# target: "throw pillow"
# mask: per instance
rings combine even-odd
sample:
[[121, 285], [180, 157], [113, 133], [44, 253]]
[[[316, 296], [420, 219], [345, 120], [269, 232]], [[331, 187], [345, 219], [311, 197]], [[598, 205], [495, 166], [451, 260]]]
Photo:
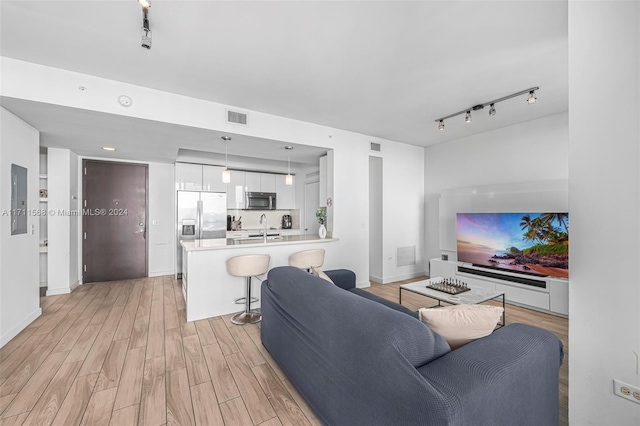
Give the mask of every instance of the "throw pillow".
[[322, 278], [328, 281], [333, 284], [335, 284], [334, 283], [329, 276], [328, 276], [319, 268], [312, 267], [312, 274], [320, 278]]
[[503, 308], [498, 306], [473, 304], [469, 305], [462, 304], [449, 306], [438, 308], [423, 308], [419, 309], [419, 314], [420, 320], [428, 326], [433, 331], [439, 334], [446, 339], [452, 350], [462, 346], [476, 339], [489, 335], [495, 328], [503, 312]]

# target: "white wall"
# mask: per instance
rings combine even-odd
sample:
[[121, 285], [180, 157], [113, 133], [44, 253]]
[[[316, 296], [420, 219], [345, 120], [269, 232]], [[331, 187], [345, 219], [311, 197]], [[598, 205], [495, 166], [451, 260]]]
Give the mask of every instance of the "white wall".
[[[286, 142], [334, 149], [333, 206], [329, 210], [330, 227], [333, 223], [333, 235], [340, 239], [325, 256], [325, 268], [349, 268], [356, 271], [358, 286], [368, 286], [368, 160], [371, 138], [364, 135], [262, 113], [249, 111], [251, 126], [245, 128], [226, 123], [226, 110], [229, 106], [91, 76], [1, 57], [3, 83], [0, 92], [5, 96], [146, 119], [206, 129], [231, 132]], [[390, 156], [392, 162], [406, 163], [417, 173], [410, 173], [404, 170], [390, 171], [384, 185], [393, 188], [408, 188], [404, 195], [420, 194], [423, 179], [422, 164], [415, 165], [416, 157], [422, 158], [422, 149], [384, 140], [374, 140], [383, 145], [383, 158]], [[385, 215], [394, 222], [409, 210], [404, 225], [408, 229], [394, 236], [392, 261], [395, 261], [395, 247], [415, 245], [420, 248], [422, 239], [422, 203], [385, 206]], [[135, 100], [130, 108], [122, 108], [112, 99], [125, 92]], [[80, 96], [67, 88], [76, 87], [79, 78], [88, 89], [89, 96]], [[389, 142], [390, 150], [384, 147]], [[424, 257], [419, 251], [417, 256]], [[404, 270], [397, 273], [405, 274]]]
[[11, 207], [11, 163], [27, 168], [28, 190], [27, 209], [39, 210], [39, 135], [38, 131], [3, 108], [0, 108], [0, 186], [0, 337], [0, 347], [4, 345], [42, 313], [39, 307], [39, 223], [39, 215], [28, 215], [28, 230], [27, 234], [11, 235], [10, 213]]
[[48, 210], [47, 220], [48, 238], [48, 270], [47, 295], [52, 295], [68, 293], [79, 284], [78, 257], [78, 228], [81, 224], [78, 207], [78, 156], [74, 153], [67, 149], [55, 148], [48, 148], [47, 153], [48, 189], [49, 202], [45, 206]]
[[149, 210], [148, 227], [149, 248], [148, 271], [149, 276], [173, 275], [174, 271], [176, 247], [175, 242], [175, 181], [173, 164], [148, 163], [149, 187], [148, 197], [149, 201], [148, 212]]
[[383, 207], [384, 203], [383, 184], [383, 159], [376, 156], [370, 156], [369, 159], [369, 272], [370, 280], [380, 283], [383, 281]]
[[[376, 140], [381, 146], [380, 154], [383, 159], [383, 232], [383, 284], [423, 275], [425, 271], [424, 265], [429, 258], [425, 257], [424, 242], [424, 148], [390, 141]], [[415, 264], [411, 266], [397, 266], [397, 248], [415, 248]]]
[[640, 387], [639, 361], [640, 347], [640, 173], [640, 64], [640, 2], [569, 2], [569, 155], [571, 222], [571, 279], [569, 343], [569, 420], [572, 425], [640, 425], [640, 405], [613, 395], [613, 378]]
[[425, 230], [426, 260], [440, 257], [440, 224], [439, 199], [441, 193], [461, 188], [477, 187], [526, 183], [527, 188], [531, 182], [568, 180], [568, 117], [567, 112], [551, 116], [496, 130], [443, 143], [426, 148], [424, 157], [425, 171]]

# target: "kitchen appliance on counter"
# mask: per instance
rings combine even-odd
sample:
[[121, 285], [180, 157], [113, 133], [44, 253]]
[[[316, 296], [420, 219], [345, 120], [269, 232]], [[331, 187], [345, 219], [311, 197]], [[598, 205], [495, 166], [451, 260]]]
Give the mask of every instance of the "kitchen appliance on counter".
[[276, 197], [276, 193], [268, 192], [245, 192], [245, 210], [274, 210], [277, 208]]
[[283, 215], [282, 218], [281, 225], [282, 229], [291, 229], [292, 227], [292, 219], [291, 215]]
[[177, 234], [176, 279], [182, 278], [182, 248], [180, 244], [181, 241], [191, 241], [199, 239], [221, 239], [226, 238], [226, 234], [225, 217], [227, 212], [226, 193], [220, 192], [177, 191], [177, 225], [176, 230]]

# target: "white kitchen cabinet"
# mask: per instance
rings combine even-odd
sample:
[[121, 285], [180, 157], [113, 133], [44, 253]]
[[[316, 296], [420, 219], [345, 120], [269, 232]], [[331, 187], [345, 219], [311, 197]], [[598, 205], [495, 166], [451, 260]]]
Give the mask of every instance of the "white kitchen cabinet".
[[269, 192], [276, 193], [276, 177], [281, 175], [277, 175], [270, 173], [260, 173], [260, 192]]
[[294, 180], [294, 185], [289, 186], [285, 184], [285, 175], [276, 175], [275, 186], [276, 186], [275, 190], [277, 198], [277, 209], [295, 209], [295, 177]]
[[245, 176], [250, 173], [241, 171], [231, 170], [230, 173], [231, 177], [230, 182], [227, 186], [227, 209], [240, 209], [244, 208]]
[[245, 179], [245, 188], [247, 192], [276, 192], [276, 175], [271, 173], [246, 172]]
[[222, 182], [222, 172], [226, 167], [219, 166], [203, 165], [202, 168], [202, 186], [204, 191], [221, 192], [227, 192], [227, 184]]
[[244, 185], [247, 192], [261, 192], [261, 173], [251, 172], [245, 172], [245, 181]]
[[176, 163], [175, 166], [176, 190], [186, 190], [199, 191], [203, 190], [203, 172], [202, 165], [185, 163]]

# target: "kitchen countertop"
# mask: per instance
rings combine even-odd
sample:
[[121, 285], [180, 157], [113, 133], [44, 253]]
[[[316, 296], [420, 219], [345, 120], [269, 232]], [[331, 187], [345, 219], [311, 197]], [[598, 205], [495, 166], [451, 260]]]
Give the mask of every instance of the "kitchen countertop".
[[328, 238], [322, 239], [315, 235], [303, 234], [305, 235], [287, 235], [276, 238], [269, 238], [265, 244], [262, 237], [244, 238], [209, 239], [190, 241], [181, 241], [181, 244], [185, 251], [189, 252], [194, 251], [217, 250], [239, 248], [260, 247], [269, 246], [290, 245], [310, 243], [320, 243], [338, 241], [338, 238]]

